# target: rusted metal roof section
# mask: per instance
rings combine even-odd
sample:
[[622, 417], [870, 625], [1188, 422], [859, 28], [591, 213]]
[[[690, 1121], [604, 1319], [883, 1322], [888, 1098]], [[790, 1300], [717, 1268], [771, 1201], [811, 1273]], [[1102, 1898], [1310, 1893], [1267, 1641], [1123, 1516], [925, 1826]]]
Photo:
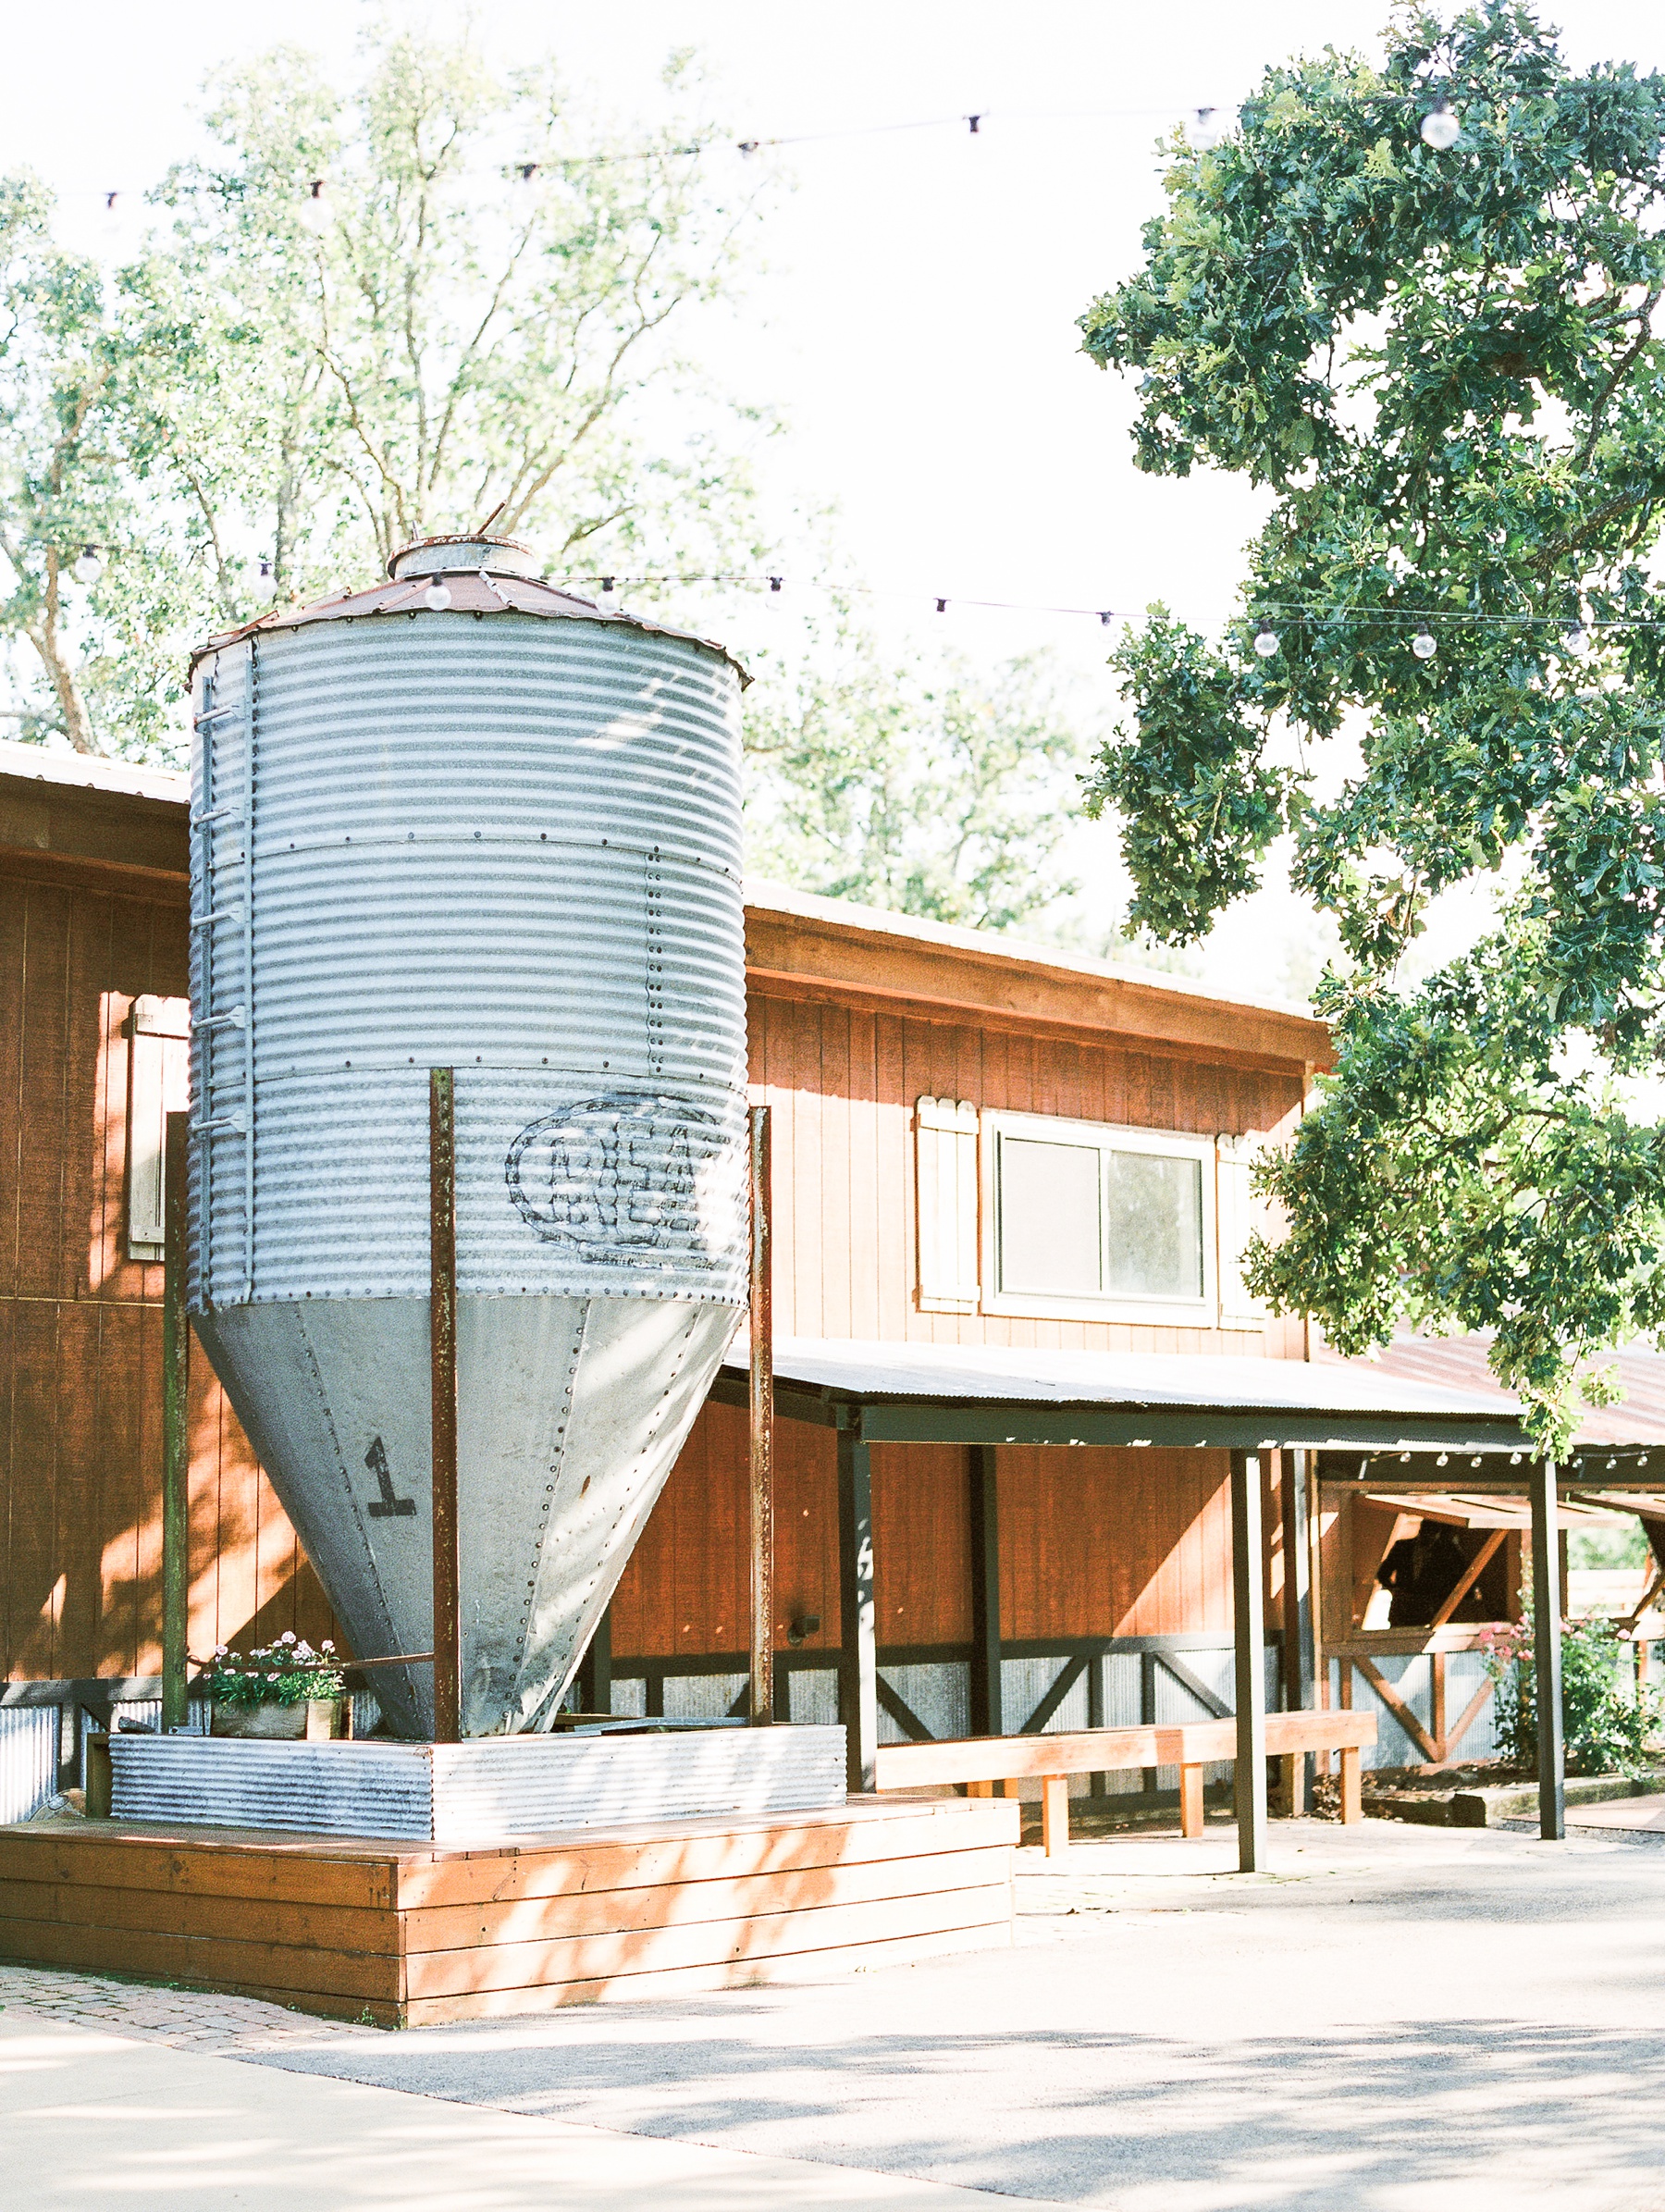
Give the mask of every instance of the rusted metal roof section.
[[[1326, 1366], [1372, 1372], [1443, 1390], [1462, 1390], [1504, 1407], [1514, 1403], [1498, 1383], [1489, 1367], [1490, 1339], [1477, 1334], [1443, 1338], [1398, 1338], [1373, 1361], [1347, 1361], [1326, 1346], [1320, 1347], [1317, 1360]], [[1574, 1440], [1574, 1452], [1595, 1453], [1602, 1447], [1665, 1445], [1665, 1355], [1639, 1345], [1599, 1357], [1595, 1365], [1615, 1366], [1624, 1398], [1614, 1406], [1590, 1409], [1583, 1417]]]
[[[400, 574], [365, 588], [346, 590], [300, 607], [274, 607], [256, 619], [212, 637], [191, 650], [189, 665], [193, 672], [204, 659], [252, 636], [296, 630], [321, 624], [397, 620], [435, 624], [508, 615], [592, 624], [675, 640], [720, 657], [734, 669], [743, 687], [752, 680], [744, 666], [719, 642], [621, 610], [610, 610], [509, 566], [495, 568], [496, 551], [462, 565], [463, 553], [480, 554], [486, 542], [469, 539], [426, 540], [394, 556]], [[436, 577], [441, 575], [450, 594], [449, 607], [431, 609], [426, 595]], [[443, 564], [454, 548], [459, 565]]]

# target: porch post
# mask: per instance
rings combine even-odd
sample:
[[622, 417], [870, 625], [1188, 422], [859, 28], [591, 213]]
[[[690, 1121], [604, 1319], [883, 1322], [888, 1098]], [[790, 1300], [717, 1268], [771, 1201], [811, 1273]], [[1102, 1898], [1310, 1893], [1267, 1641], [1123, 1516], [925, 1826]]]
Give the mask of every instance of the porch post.
[[855, 1430], [837, 1431], [841, 1622], [839, 1712], [846, 1732], [847, 1783], [851, 1793], [867, 1794], [875, 1790], [878, 1707], [870, 1468], [870, 1448]]
[[1533, 1463], [1530, 1480], [1536, 1687], [1538, 1745], [1538, 1794], [1540, 1835], [1545, 1840], [1565, 1839], [1564, 1757], [1561, 1702], [1560, 1592], [1556, 1463], [1548, 1458]]
[[[1310, 1539], [1312, 1454], [1303, 1449], [1285, 1449], [1280, 1454], [1280, 1489], [1283, 1529], [1283, 1589], [1282, 1593], [1283, 1676], [1286, 1707], [1309, 1712], [1315, 1704], [1315, 1650]], [[1308, 1811], [1311, 1798], [1312, 1754], [1296, 1757], [1290, 1766], [1293, 1781], [1290, 1811], [1298, 1817]]]
[[973, 1736], [998, 1736], [1004, 1733], [1001, 1679], [1001, 1630], [999, 1580], [998, 1483], [995, 1450], [993, 1446], [968, 1446], [972, 1646], [970, 1666], [969, 1724]]
[[1267, 1802], [1265, 1760], [1264, 1563], [1263, 1551], [1263, 1464], [1260, 1453], [1235, 1450], [1231, 1457], [1232, 1554], [1234, 1601], [1236, 1749], [1234, 1782], [1240, 1872], [1264, 1872], [1267, 1860]]
[[610, 1606], [601, 1616], [581, 1665], [579, 1676], [580, 1709], [588, 1713], [611, 1715], [612, 1708]]

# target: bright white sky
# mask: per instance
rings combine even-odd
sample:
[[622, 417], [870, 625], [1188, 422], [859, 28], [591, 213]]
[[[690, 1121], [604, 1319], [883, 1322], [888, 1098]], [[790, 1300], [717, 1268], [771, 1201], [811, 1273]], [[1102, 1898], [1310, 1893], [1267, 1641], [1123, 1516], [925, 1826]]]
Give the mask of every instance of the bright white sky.
[[[944, 117], [948, 126], [797, 146], [786, 156], [796, 183], [771, 219], [766, 274], [723, 365], [786, 414], [791, 435], [773, 448], [781, 496], [839, 502], [841, 540], [853, 573], [899, 598], [886, 604], [918, 629], [942, 622], [967, 652], [992, 660], [1049, 642], [1097, 686], [1105, 636], [1094, 620], [930, 608], [934, 595], [1138, 610], [1155, 598], [1207, 627], [1231, 612], [1240, 548], [1256, 522], [1256, 501], [1234, 481], [1141, 478], [1128, 462], [1129, 396], [1078, 353], [1075, 317], [1137, 261], [1140, 226], [1160, 204], [1153, 140], [1186, 110], [1234, 105], [1267, 61], [1326, 43], [1372, 49], [1389, 0], [1182, 0], [1163, 8], [1092, 0], [851, 0], [816, 10], [753, 0], [598, 8], [592, 0], [491, 0], [472, 14], [474, 36], [495, 61], [549, 50], [617, 113], [654, 114], [659, 61], [673, 44], [697, 45], [720, 84], [737, 137], [771, 138]], [[282, 41], [310, 46], [348, 79], [364, 0], [286, 0], [279, 9], [228, 8], [222, 0], [80, 0], [74, 7], [9, 9], [0, 96], [0, 166], [31, 166], [63, 194], [64, 230], [74, 243], [119, 253], [100, 225], [105, 191], [139, 192], [198, 142], [194, 116], [201, 80], [216, 65]], [[1665, 16], [1641, 0], [1577, 0], [1564, 12], [1569, 59], [1665, 60]], [[1209, 970], [1225, 988], [1276, 991], [1289, 918], [1270, 896], [1249, 927], [1230, 926], [1209, 951]], [[401, 0], [397, 19], [453, 37], [465, 19], [455, 6]], [[1079, 858], [1109, 897], [1108, 836], [1091, 832]], [[977, 137], [954, 117], [983, 114]]]

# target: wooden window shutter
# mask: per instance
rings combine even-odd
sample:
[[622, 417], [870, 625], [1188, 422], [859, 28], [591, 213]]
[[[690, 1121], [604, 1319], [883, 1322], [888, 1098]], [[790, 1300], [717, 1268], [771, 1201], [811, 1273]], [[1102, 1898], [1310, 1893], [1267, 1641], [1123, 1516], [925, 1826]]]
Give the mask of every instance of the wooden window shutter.
[[1264, 1135], [1252, 1134], [1240, 1137], [1221, 1134], [1216, 1140], [1216, 1206], [1221, 1328], [1261, 1330], [1271, 1316], [1268, 1306], [1250, 1294], [1243, 1281], [1243, 1263], [1252, 1239], [1258, 1234], [1264, 1241], [1276, 1242], [1276, 1209], [1251, 1188], [1252, 1171], [1267, 1142]]
[[916, 1147], [919, 1304], [926, 1310], [968, 1313], [976, 1312], [980, 1301], [979, 1241], [978, 1111], [968, 1102], [922, 1096], [917, 1103]]
[[165, 1208], [164, 1170], [166, 1114], [187, 1109], [189, 1095], [189, 1000], [145, 995], [135, 998], [125, 1027], [129, 1040], [126, 1169], [127, 1175], [127, 1255], [131, 1261], [160, 1262], [165, 1256]]

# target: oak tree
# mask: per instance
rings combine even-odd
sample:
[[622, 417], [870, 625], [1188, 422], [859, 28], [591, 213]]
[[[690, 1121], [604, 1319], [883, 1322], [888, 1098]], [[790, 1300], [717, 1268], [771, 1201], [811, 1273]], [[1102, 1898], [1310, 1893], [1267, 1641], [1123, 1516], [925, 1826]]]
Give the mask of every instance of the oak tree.
[[[1335, 1031], [1336, 1069], [1266, 1184], [1288, 1214], [1288, 1235], [1254, 1260], [1254, 1285], [1283, 1308], [1311, 1312], [1341, 1351], [1361, 1353], [1406, 1327], [1492, 1331], [1495, 1372], [1523, 1393], [1544, 1440], [1564, 1441], [1581, 1398], [1606, 1392], [1593, 1355], [1665, 1323], [1665, 1131], [1659, 1118], [1665, 852], [1661, 683], [1665, 610], [1652, 573], [1665, 496], [1665, 80], [1618, 64], [1574, 74], [1528, 7], [1497, 0], [1444, 23], [1417, 9], [1395, 19], [1380, 67], [1334, 51], [1271, 68], [1222, 143], [1169, 146], [1166, 208], [1145, 229], [1142, 265], [1082, 318], [1086, 352], [1139, 379], [1136, 462], [1153, 474], [1231, 470], [1266, 489], [1271, 513], [1247, 553], [1240, 619], [1212, 641], [1158, 610], [1115, 656], [1130, 713], [1094, 767], [1089, 804], [1122, 816], [1138, 924], [1174, 943], [1193, 939], [1255, 881], [1273, 838], [1293, 832], [1295, 882], [1336, 920], [1345, 950], [1319, 1000]], [[1432, 899], [1472, 878], [1495, 886], [1495, 920], [1479, 943], [1419, 983], [1402, 967]], [[1357, 737], [1362, 764], [1321, 800], [1310, 767], [1339, 732]]]

